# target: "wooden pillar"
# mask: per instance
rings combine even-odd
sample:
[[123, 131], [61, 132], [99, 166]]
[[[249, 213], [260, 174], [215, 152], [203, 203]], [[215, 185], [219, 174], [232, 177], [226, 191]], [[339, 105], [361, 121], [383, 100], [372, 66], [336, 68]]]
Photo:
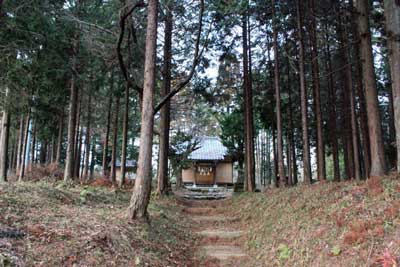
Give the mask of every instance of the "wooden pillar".
[[213, 168], [213, 184], [216, 185], [216, 180], [217, 168], [216, 167], [217, 163], [218, 162], [214, 161]]
[[194, 185], [198, 184], [197, 183], [197, 162], [195, 162], [194, 165], [194, 177], [195, 181]]

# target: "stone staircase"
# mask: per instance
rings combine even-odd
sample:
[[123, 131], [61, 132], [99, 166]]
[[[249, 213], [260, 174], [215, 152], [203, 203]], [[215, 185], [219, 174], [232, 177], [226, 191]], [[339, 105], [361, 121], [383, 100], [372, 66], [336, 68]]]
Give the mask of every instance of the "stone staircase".
[[187, 189], [181, 195], [180, 201], [184, 206], [183, 211], [193, 220], [195, 232], [200, 237], [200, 241], [196, 255], [204, 261], [215, 261], [219, 264], [216, 266], [247, 266], [240, 263], [248, 257], [244, 250], [240, 247], [241, 239], [245, 232], [232, 226], [237, 221], [235, 218], [227, 217], [222, 212], [224, 205], [229, 205], [229, 199], [232, 195], [232, 191], [224, 189], [217, 190], [208, 190], [204, 189], [192, 191]]
[[229, 198], [231, 197], [233, 193], [233, 189], [230, 189], [225, 187], [203, 186], [187, 186], [183, 189], [178, 191], [180, 197], [183, 198], [193, 200], [219, 200]]

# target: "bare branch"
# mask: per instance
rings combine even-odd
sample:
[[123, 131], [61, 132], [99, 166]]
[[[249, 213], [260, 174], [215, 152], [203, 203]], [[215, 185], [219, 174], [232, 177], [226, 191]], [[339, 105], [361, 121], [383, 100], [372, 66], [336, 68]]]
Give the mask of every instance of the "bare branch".
[[[117, 55], [119, 63], [119, 65], [125, 80], [127, 83], [128, 87], [129, 87], [133, 84], [129, 78], [128, 72], [124, 62], [122, 54], [121, 49], [122, 42], [124, 38], [125, 30], [126, 19], [131, 15], [136, 8], [144, 7], [145, 5], [144, 1], [140, 1], [134, 5], [124, 14], [120, 17], [119, 26], [120, 24], [120, 34], [118, 39], [117, 46], [116, 51], [117, 49]], [[138, 91], [139, 95], [143, 91], [137, 87], [133, 88]]]

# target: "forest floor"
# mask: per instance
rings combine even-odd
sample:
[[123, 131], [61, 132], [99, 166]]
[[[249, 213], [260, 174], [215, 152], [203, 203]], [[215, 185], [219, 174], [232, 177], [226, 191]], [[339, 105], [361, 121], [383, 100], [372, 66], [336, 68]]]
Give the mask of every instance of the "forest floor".
[[273, 189], [263, 193], [239, 193], [226, 200], [212, 201], [183, 201], [172, 197], [158, 198], [153, 196], [149, 208], [151, 223], [146, 224], [128, 221], [126, 214], [131, 190], [120, 190], [109, 187], [81, 185], [66, 185], [62, 183], [39, 182], [11, 183], [0, 186], [0, 265], [12, 260], [12, 266], [150, 266], [154, 267], [181, 266], [195, 267], [240, 266], [250, 267], [267, 266], [400, 266], [400, 178], [392, 176], [381, 178], [374, 178], [365, 182], [317, 183], [310, 186], [301, 185], [291, 188]]
[[159, 198], [153, 197], [149, 208], [151, 223], [129, 223], [126, 213], [130, 197], [130, 190], [119, 190], [108, 187], [98, 186], [68, 185], [61, 183], [36, 182], [36, 183], [25, 182], [20, 184], [12, 183], [0, 185], [0, 266], [149, 266], [153, 267], [180, 266], [194, 266], [192, 249], [195, 239], [188, 221], [173, 197]]

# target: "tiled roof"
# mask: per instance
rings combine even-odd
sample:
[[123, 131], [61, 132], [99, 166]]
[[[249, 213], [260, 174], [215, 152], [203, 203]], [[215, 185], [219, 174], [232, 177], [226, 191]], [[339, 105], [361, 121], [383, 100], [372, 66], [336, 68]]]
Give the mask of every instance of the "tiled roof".
[[199, 140], [199, 148], [193, 151], [188, 157], [189, 159], [194, 160], [223, 160], [224, 158], [227, 154], [227, 148], [222, 144], [221, 140], [217, 137], [213, 137], [203, 136], [205, 137], [200, 137], [196, 139]]

